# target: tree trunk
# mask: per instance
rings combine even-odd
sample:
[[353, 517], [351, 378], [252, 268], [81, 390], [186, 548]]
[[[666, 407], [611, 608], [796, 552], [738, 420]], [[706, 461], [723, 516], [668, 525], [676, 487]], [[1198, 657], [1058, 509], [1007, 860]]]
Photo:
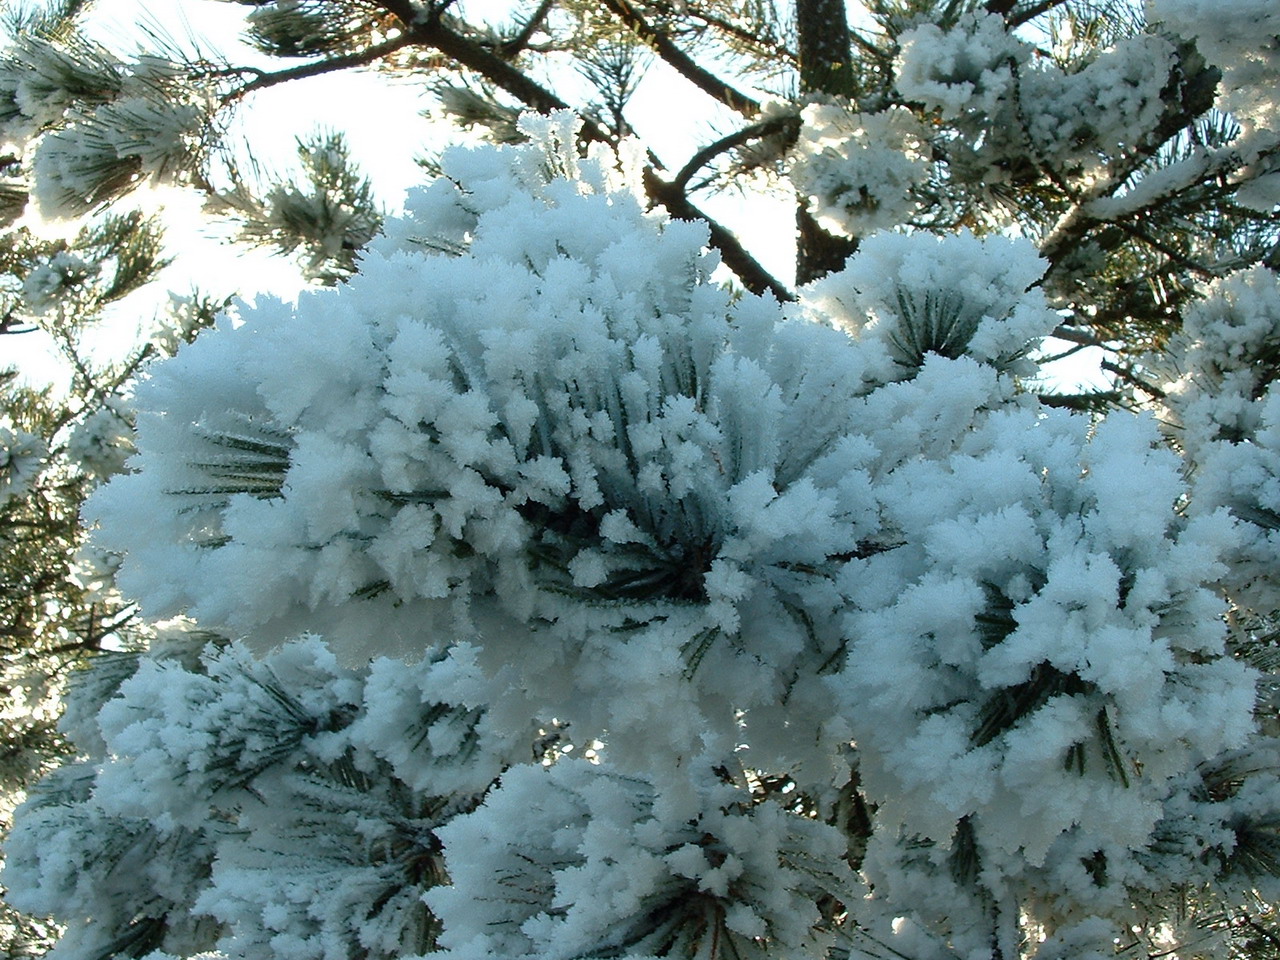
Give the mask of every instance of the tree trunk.
[[[854, 92], [851, 46], [844, 0], [796, 0], [796, 9], [801, 95], [816, 93], [852, 97]], [[808, 212], [802, 197], [797, 207], [797, 284], [802, 284], [840, 268], [857, 247], [857, 241], [832, 235], [823, 230]]]

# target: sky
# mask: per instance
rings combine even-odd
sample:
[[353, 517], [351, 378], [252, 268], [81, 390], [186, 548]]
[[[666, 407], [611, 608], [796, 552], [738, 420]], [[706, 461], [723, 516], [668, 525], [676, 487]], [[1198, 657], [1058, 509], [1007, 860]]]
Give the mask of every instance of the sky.
[[[292, 168], [296, 138], [321, 128], [344, 132], [354, 160], [370, 178], [380, 203], [392, 213], [399, 209], [406, 189], [424, 180], [416, 159], [459, 137], [455, 128], [421, 118], [426, 93], [420, 81], [396, 80], [367, 71], [344, 71], [281, 85], [253, 94], [235, 111], [230, 129], [252, 147], [252, 157], [267, 170], [288, 174]], [[167, 298], [167, 290], [185, 294], [194, 286], [219, 296], [227, 294], [226, 278], [235, 277], [237, 291], [248, 299], [265, 290], [289, 298], [303, 285], [297, 270], [286, 260], [231, 245], [226, 231], [210, 227], [193, 195], [167, 189], [134, 195], [129, 201], [161, 214], [170, 226], [169, 243], [174, 247], [175, 263], [151, 289], [89, 338], [102, 354], [122, 353]], [[263, 58], [237, 40], [247, 8], [224, 0], [111, 0], [94, 8], [85, 26], [91, 38], [126, 56], [148, 45], [151, 33], [184, 50], [219, 50], [232, 62], [280, 70], [281, 63]], [[733, 127], [710, 101], [705, 116], [688, 121], [689, 86], [655, 59], [632, 102], [629, 117], [642, 138], [671, 168], [678, 168], [698, 147]], [[788, 205], [756, 203], [744, 214], [742, 196], [730, 195], [703, 203], [704, 210], [731, 223], [766, 266], [780, 276], [788, 275], [794, 254], [790, 241], [794, 215]], [[35, 334], [23, 338], [21, 367], [31, 380], [58, 379], [59, 364]], [[506, 0], [459, 0], [459, 9], [467, 18], [501, 22], [512, 8], [528, 6]], [[557, 79], [557, 89], [574, 88], [586, 100], [590, 88], [579, 76], [569, 73]], [[682, 123], [671, 124], [671, 102], [679, 97]], [[68, 225], [38, 225], [43, 232], [67, 231]]]
[[[458, 136], [456, 129], [421, 117], [426, 92], [419, 81], [391, 78], [366, 71], [346, 71], [276, 86], [249, 96], [234, 114], [231, 129], [251, 145], [254, 159], [268, 170], [290, 173], [296, 138], [321, 128], [344, 132], [354, 160], [369, 177], [381, 204], [393, 214], [400, 206], [405, 190], [424, 179], [415, 160]], [[169, 189], [137, 197], [144, 206], [160, 212], [169, 224], [175, 263], [147, 293], [133, 300], [90, 339], [103, 354], [122, 353], [150, 324], [171, 290], [182, 295], [197, 287], [217, 297], [236, 292], [249, 299], [266, 291], [289, 299], [304, 285], [296, 268], [287, 260], [229, 243], [227, 230], [210, 226], [193, 194]], [[96, 7], [87, 25], [91, 37], [126, 56], [149, 44], [148, 33], [163, 37], [180, 49], [222, 51], [230, 61], [279, 70], [281, 62], [265, 60], [237, 40], [247, 7], [221, 0], [111, 0]], [[682, 165], [699, 147], [736, 128], [738, 120], [690, 86], [655, 57], [629, 107], [628, 116], [641, 139], [673, 170]], [[794, 212], [789, 203], [763, 201], [732, 192], [697, 200], [703, 209], [739, 233], [748, 249], [776, 276], [789, 277], [794, 259]], [[21, 368], [34, 380], [57, 378], [57, 366], [34, 335], [23, 338]], [[515, 6], [510, 0], [459, 0], [460, 11], [470, 19], [502, 21]], [[567, 100], [591, 96], [586, 82], [568, 70], [555, 81]], [[680, 123], [671, 122], [673, 102], [679, 102]], [[1076, 377], [1075, 366], [1063, 374], [1069, 380]], [[704, 113], [695, 112], [699, 101], [707, 103]], [[1091, 376], [1087, 362], [1078, 376]]]
[[[368, 173], [383, 203], [398, 208], [405, 189], [423, 180], [415, 159], [458, 137], [457, 128], [430, 123], [418, 114], [427, 103], [422, 83], [414, 80], [395, 80], [371, 72], [347, 71], [290, 83], [253, 94], [236, 113], [233, 130], [242, 133], [268, 167], [287, 165], [296, 137], [319, 127], [344, 131], [356, 162]], [[95, 36], [117, 49], [130, 50], [142, 28], [153, 28], [190, 47], [190, 37], [229, 54], [231, 60], [278, 69], [281, 62], [265, 60], [238, 41], [239, 26], [247, 8], [220, 0], [169, 0], [162, 4], [137, 0], [116, 0], [93, 15]], [[737, 127], [736, 118], [694, 90], [657, 58], [650, 61], [643, 80], [627, 111], [642, 141], [674, 170], [706, 142]], [[789, 237], [794, 216], [788, 205], [756, 205], [750, 216], [742, 217], [741, 197], [727, 197], [703, 205], [731, 219], [772, 270], [785, 276], [791, 270], [793, 248], [778, 237]], [[501, 23], [512, 11], [531, 5], [504, 0], [459, 0], [458, 8], [467, 19]], [[572, 103], [590, 98], [590, 86], [570, 70], [555, 78], [555, 89]], [[679, 103], [681, 123], [671, 123], [673, 101]]]

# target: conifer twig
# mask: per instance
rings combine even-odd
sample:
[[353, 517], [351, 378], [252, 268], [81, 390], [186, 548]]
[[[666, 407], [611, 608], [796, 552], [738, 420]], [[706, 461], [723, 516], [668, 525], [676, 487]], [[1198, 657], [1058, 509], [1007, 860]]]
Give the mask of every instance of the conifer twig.
[[684, 189], [697, 171], [717, 156], [727, 151], [743, 145], [753, 140], [764, 138], [773, 134], [785, 132], [791, 142], [798, 134], [800, 124], [798, 117], [788, 116], [770, 119], [741, 129], [699, 150], [681, 169], [673, 180], [673, 184]]
[[753, 117], [759, 113], [760, 104], [697, 64], [663, 32], [643, 17], [628, 0], [603, 0], [603, 5], [616, 14], [624, 23], [631, 30], [656, 52], [667, 64], [700, 89], [727, 107], [747, 117]]
[[542, 0], [539, 6], [524, 24], [518, 34], [510, 40], [501, 44], [499, 48], [501, 55], [508, 59], [513, 58], [528, 47], [533, 35], [546, 19], [554, 5], [554, 0]]
[[[382, 0], [383, 7], [401, 20], [407, 37], [418, 43], [432, 47], [461, 65], [476, 72], [529, 107], [543, 113], [570, 109], [568, 104], [507, 61], [452, 29], [437, 16], [419, 19], [418, 12], [408, 0]], [[708, 224], [711, 244], [720, 251], [724, 264], [737, 275], [747, 289], [756, 293], [770, 292], [780, 300], [794, 300], [794, 294], [768, 273], [729, 230], [692, 204], [681, 187], [663, 179], [657, 172], [658, 164], [651, 154], [649, 165], [644, 172], [644, 185], [651, 200], [664, 206], [673, 217], [702, 221]], [[613, 139], [596, 122], [581, 116], [581, 135], [585, 140], [613, 144]]]
[[366, 66], [411, 44], [414, 39], [405, 33], [396, 38], [355, 53], [333, 57], [287, 69], [269, 73], [254, 70], [255, 78], [232, 91], [223, 98], [224, 104], [238, 101], [250, 93], [291, 81], [362, 66]]

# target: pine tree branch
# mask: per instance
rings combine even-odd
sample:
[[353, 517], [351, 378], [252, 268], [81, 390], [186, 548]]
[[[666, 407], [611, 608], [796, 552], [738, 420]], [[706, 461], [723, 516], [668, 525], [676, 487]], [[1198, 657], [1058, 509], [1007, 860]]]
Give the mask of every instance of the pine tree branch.
[[1060, 325], [1052, 332], [1051, 337], [1070, 342], [1082, 347], [1098, 347], [1102, 349], [1111, 349], [1107, 344], [1088, 331], [1065, 325]]
[[749, 118], [759, 114], [760, 104], [698, 65], [663, 32], [644, 18], [628, 0], [603, 0], [602, 5], [619, 17], [627, 27], [655, 51], [665, 62], [697, 87], [727, 107]]
[[1015, 12], [1020, 0], [989, 0], [985, 8], [988, 13], [994, 13], [1004, 17], [1009, 28], [1016, 28], [1045, 13], [1057, 7], [1065, 4], [1068, 0], [1043, 0], [1024, 10]]
[[1103, 360], [1100, 365], [1102, 369], [1115, 375], [1153, 397], [1163, 400], [1166, 395], [1164, 391], [1133, 373], [1132, 371], [1111, 361]]
[[[541, 113], [571, 109], [568, 103], [530, 78], [504, 57], [451, 28], [441, 16], [443, 7], [423, 11], [408, 0], [380, 0], [383, 9], [401, 21], [402, 33], [394, 39], [361, 52], [259, 76], [231, 93], [223, 101], [229, 103], [254, 91], [294, 80], [370, 64], [407, 46], [418, 45], [434, 49], [459, 65], [478, 74], [525, 105]], [[672, 184], [656, 172], [661, 166], [651, 154], [643, 177], [650, 200], [665, 207], [674, 218], [704, 221], [708, 226], [711, 244], [720, 251], [723, 263], [736, 274], [746, 288], [754, 293], [771, 293], [780, 300], [794, 299], [794, 294], [766, 271], [729, 230], [695, 206], [684, 191], [696, 167], [689, 171], [684, 180]], [[752, 117], [760, 106], [696, 65], [665, 36], [651, 27], [622, 0], [606, 0], [607, 4], [625, 18], [629, 12], [633, 17], [632, 28], [658, 46], [665, 59], [701, 88], [735, 110]], [[582, 139], [612, 145], [616, 140], [596, 122], [580, 115]], [[721, 144], [699, 152], [700, 165], [732, 145]]]
[[1280, 949], [1280, 938], [1271, 930], [1261, 925], [1251, 916], [1245, 916], [1245, 923], [1249, 929], [1253, 931], [1271, 943], [1273, 947]]
[[1019, 12], [1014, 16], [1007, 19], [1008, 26], [1012, 29], [1020, 26], [1039, 16], [1065, 4], [1068, 0], [1042, 0], [1044, 1], [1031, 7], [1024, 11]]
[[1100, 391], [1065, 394], [1055, 393], [1035, 394], [1042, 405], [1053, 408], [1063, 408], [1083, 412], [1101, 412], [1113, 407], [1124, 399], [1124, 394], [1119, 391]]
[[1114, 220], [1109, 223], [1128, 235], [1166, 256], [1169, 260], [1203, 280], [1211, 280], [1229, 271], [1213, 269], [1181, 253], [1128, 220]]
[[718, 249], [725, 265], [736, 274], [749, 291], [762, 295], [768, 292], [781, 301], [795, 300], [795, 294], [770, 275], [726, 228], [711, 218], [689, 201], [683, 190], [673, 183], [662, 179], [651, 166], [644, 170], [644, 181], [647, 193], [654, 201], [664, 206], [673, 217], [690, 220], [701, 220], [709, 226], [711, 244]]
[[[570, 109], [567, 103], [531, 79], [507, 61], [448, 27], [438, 16], [416, 19], [418, 12], [407, 0], [382, 0], [384, 8], [401, 19], [407, 36], [419, 43], [432, 47], [456, 62], [476, 72], [529, 107], [543, 113]], [[683, 189], [659, 176], [656, 162], [653, 158], [644, 172], [644, 183], [650, 200], [665, 207], [674, 218], [704, 221], [709, 227], [711, 244], [719, 250], [724, 264], [737, 275], [747, 289], [756, 293], [770, 292], [780, 300], [794, 300], [794, 294], [769, 274], [728, 230], [689, 201]], [[584, 139], [613, 145], [613, 139], [595, 121], [582, 117], [581, 135]]]
[[1053, 354], [1037, 356], [1037, 362], [1043, 367], [1061, 361], [1077, 354], [1089, 348], [1089, 345], [1085, 344], [1076, 343], [1064, 350]]
[[[0, 335], [15, 335], [34, 332], [40, 327], [16, 316], [12, 308], [0, 317]], [[16, 326], [25, 323], [29, 324], [24, 327]]]
[[514, 38], [501, 44], [499, 48], [500, 55], [507, 59], [512, 59], [528, 47], [532, 37], [545, 21], [554, 6], [555, 0], [543, 0], [539, 6]]
[[[98, 372], [91, 369], [82, 356], [76, 343], [67, 335], [56, 335], [60, 350], [71, 365], [81, 382], [80, 394], [84, 402], [78, 406], [64, 405], [61, 412], [50, 421], [50, 433], [56, 433], [84, 414], [86, 410], [101, 408], [107, 399], [118, 395], [125, 384], [136, 378], [147, 362], [155, 356], [155, 344], [147, 343], [135, 351], [131, 357], [107, 376], [107, 371]], [[64, 448], [59, 447], [52, 449], [51, 454], [61, 453]]]
[[893, 53], [880, 48], [871, 40], [856, 30], [850, 28], [849, 33], [851, 48], [856, 47], [862, 52], [864, 65], [873, 65], [875, 69], [886, 75], [890, 75], [894, 57]]
[[1206, 160], [1203, 168], [1190, 183], [1178, 188], [1175, 194], [1156, 195], [1147, 202], [1126, 211], [1123, 218], [1110, 218], [1092, 213], [1089, 208], [1093, 202], [1110, 196], [1122, 187], [1127, 177], [1112, 176], [1102, 181], [1077, 200], [1068, 211], [1061, 216], [1040, 247], [1040, 254], [1052, 263], [1078, 245], [1089, 231], [1100, 225], [1114, 225], [1119, 229], [1126, 229], [1119, 220], [1130, 221], [1138, 217], [1142, 217], [1177, 194], [1182, 194], [1199, 186], [1228, 176], [1245, 165], [1242, 157], [1236, 150], [1223, 150]]
[[678, 173], [672, 182], [683, 191], [697, 171], [719, 155], [749, 142], [779, 133], [785, 133], [790, 147], [798, 135], [800, 124], [799, 117], [789, 116], [775, 118], [749, 126], [712, 143], [696, 152]]
[[328, 58], [312, 63], [271, 73], [261, 73], [248, 83], [228, 93], [223, 99], [224, 104], [235, 102], [256, 91], [292, 81], [371, 64], [413, 43], [412, 36], [403, 35], [356, 53]]
[[[1089, 212], [1091, 202], [1115, 195], [1144, 163], [1149, 162], [1166, 143], [1211, 108], [1221, 73], [1215, 68], [1206, 66], [1202, 58], [1192, 48], [1182, 50], [1170, 77], [1170, 92], [1165, 98], [1167, 109], [1156, 128], [1145, 138], [1102, 180], [1076, 199], [1071, 208], [1060, 218], [1041, 246], [1040, 254], [1052, 263], [1076, 246], [1093, 227], [1108, 220]], [[1215, 158], [1207, 156], [1204, 168], [1192, 183], [1180, 188], [1182, 193], [1201, 183], [1227, 175], [1231, 170], [1244, 166], [1243, 158], [1234, 150], [1221, 150]], [[1158, 195], [1138, 209], [1125, 212], [1127, 217], [1136, 216], [1170, 198]]]
[[796, 54], [782, 43], [766, 41], [747, 30], [737, 26], [720, 17], [702, 10], [690, 7], [687, 11], [688, 16], [700, 21], [740, 43], [767, 51], [771, 56], [792, 63], [796, 60]]
[[[529, 78], [524, 73], [497, 54], [447, 26], [437, 10], [426, 15], [407, 0], [381, 0], [382, 7], [400, 20], [404, 32], [399, 39], [408, 44], [418, 44], [433, 48], [457, 63], [483, 76], [527, 106], [543, 113], [569, 109], [568, 104]], [[586, 139], [609, 143], [611, 139], [594, 123], [584, 119], [583, 135]]]

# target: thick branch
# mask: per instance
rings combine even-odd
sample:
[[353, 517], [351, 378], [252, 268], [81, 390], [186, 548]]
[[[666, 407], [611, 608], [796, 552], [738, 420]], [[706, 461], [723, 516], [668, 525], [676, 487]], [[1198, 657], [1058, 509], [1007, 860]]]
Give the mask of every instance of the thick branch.
[[[383, 0], [382, 7], [401, 20], [404, 41], [433, 48], [459, 64], [479, 74], [526, 105], [542, 113], [568, 109], [568, 104], [529, 78], [517, 68], [497, 54], [451, 29], [436, 15], [419, 20], [422, 12], [406, 0]], [[609, 142], [608, 136], [595, 124], [584, 119], [583, 136], [590, 140]]]
[[701, 220], [709, 226], [711, 243], [720, 253], [724, 264], [737, 275], [747, 289], [756, 294], [770, 293], [781, 301], [793, 300], [796, 296], [768, 273], [729, 231], [690, 202], [680, 187], [659, 177], [650, 166], [644, 172], [644, 183], [649, 197], [664, 206], [673, 217], [690, 220]]
[[645, 19], [628, 0], [603, 0], [603, 5], [617, 15], [625, 25], [648, 45], [669, 65], [697, 87], [731, 109], [747, 117], [755, 117], [761, 108], [758, 102], [742, 93], [697, 64], [664, 33]]
[[1067, 0], [1041, 0], [1043, 1], [1023, 11], [1019, 12], [1007, 19], [1008, 24], [1011, 29], [1020, 26], [1041, 15], [1057, 7], [1065, 4]]
[[1023, 25], [1038, 16], [1064, 4], [1067, 0], [1042, 0], [1021, 11], [1016, 11], [1020, 0], [988, 0], [985, 8], [988, 13], [995, 13], [1004, 17], [1010, 28]]
[[1046, 393], [1036, 395], [1042, 404], [1049, 407], [1064, 408], [1085, 412], [1097, 412], [1106, 411], [1124, 399], [1124, 395], [1118, 390], [1067, 394]]

